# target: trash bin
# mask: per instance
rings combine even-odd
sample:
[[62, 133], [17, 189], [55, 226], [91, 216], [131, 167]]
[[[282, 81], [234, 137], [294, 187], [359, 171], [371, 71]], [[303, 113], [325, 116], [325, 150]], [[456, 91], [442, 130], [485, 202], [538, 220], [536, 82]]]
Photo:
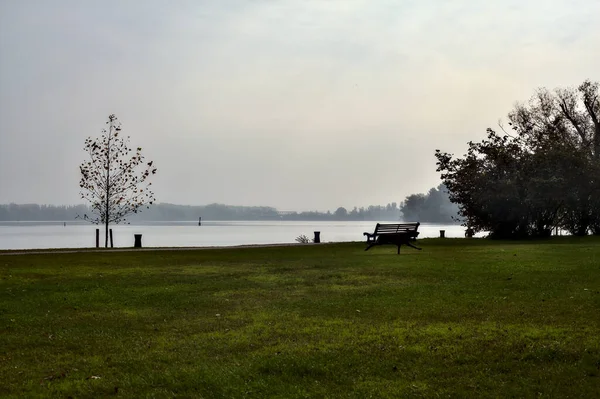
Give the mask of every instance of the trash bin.
[[134, 234], [134, 248], [141, 248], [142, 246], [142, 234]]
[[440, 230], [440, 238], [445, 238], [445, 230]]
[[320, 233], [319, 231], [315, 231], [314, 234], [314, 243], [320, 243]]

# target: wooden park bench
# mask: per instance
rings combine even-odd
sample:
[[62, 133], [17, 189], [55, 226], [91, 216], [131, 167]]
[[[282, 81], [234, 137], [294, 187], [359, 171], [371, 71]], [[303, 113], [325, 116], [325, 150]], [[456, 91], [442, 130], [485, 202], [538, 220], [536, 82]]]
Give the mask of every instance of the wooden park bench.
[[373, 234], [365, 232], [364, 235], [367, 236], [367, 247], [365, 251], [374, 246], [388, 244], [397, 245], [399, 255], [400, 251], [401, 245], [406, 245], [419, 250], [421, 249], [412, 244], [411, 241], [415, 241], [420, 232], [416, 231], [421, 223], [384, 224], [377, 223]]

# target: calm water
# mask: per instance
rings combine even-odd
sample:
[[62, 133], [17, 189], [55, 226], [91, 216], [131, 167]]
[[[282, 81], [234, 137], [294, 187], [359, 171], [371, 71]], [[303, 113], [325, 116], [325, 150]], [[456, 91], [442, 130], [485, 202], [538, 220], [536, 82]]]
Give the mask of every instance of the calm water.
[[[113, 226], [114, 243], [115, 247], [132, 247], [134, 242], [134, 234], [142, 234], [142, 243], [144, 247], [184, 247], [207, 246], [230, 246], [250, 244], [294, 243], [298, 236], [305, 235], [312, 239], [315, 231], [321, 231], [321, 242], [333, 242], [364, 241], [363, 232], [373, 232], [376, 222], [352, 221], [331, 222], [295, 221], [234, 221], [214, 222], [206, 221], [199, 227], [196, 222], [155, 222], [143, 224]], [[52, 222], [0, 222], [0, 249], [82, 248], [95, 246], [95, 232], [96, 226], [87, 224], [67, 224]], [[447, 237], [464, 237], [464, 228], [456, 225], [423, 224], [419, 227], [420, 238], [439, 237], [439, 231], [444, 229]], [[101, 228], [101, 245], [103, 245], [104, 233]]]

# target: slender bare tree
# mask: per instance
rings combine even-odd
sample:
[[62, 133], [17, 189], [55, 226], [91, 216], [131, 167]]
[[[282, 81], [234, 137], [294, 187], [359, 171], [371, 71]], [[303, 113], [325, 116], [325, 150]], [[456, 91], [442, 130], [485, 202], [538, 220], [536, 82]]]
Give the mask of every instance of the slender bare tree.
[[139, 146], [134, 152], [129, 145], [129, 136], [124, 137], [121, 133], [121, 125], [116, 116], [111, 113], [106, 123], [108, 127], [102, 130], [102, 135], [97, 138], [88, 137], [85, 142], [84, 150], [89, 154], [90, 159], [80, 165], [81, 178], [80, 182], [81, 198], [91, 202], [90, 213], [82, 217], [95, 224], [103, 224], [105, 228], [105, 247], [108, 247], [108, 235], [110, 222], [117, 224], [125, 221], [128, 215], [139, 212], [143, 208], [153, 203], [155, 199], [150, 187], [149, 177], [156, 173], [157, 169], [153, 167], [153, 161], [145, 162]]

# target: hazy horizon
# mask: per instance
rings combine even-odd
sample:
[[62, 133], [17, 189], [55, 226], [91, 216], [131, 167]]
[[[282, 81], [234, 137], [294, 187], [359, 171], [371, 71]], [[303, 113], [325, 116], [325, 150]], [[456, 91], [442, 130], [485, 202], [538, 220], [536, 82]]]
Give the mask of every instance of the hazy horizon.
[[330, 210], [400, 202], [409, 194], [425, 193], [440, 183], [433, 154], [436, 148], [463, 155], [470, 140], [480, 140], [488, 127], [495, 128], [517, 101], [526, 102], [536, 89], [576, 86], [586, 79], [600, 80], [600, 29], [597, 22], [600, 2], [591, 0], [482, 2], [477, 0], [333, 1], [174, 1], [84, 2], [73, 0], [0, 0], [0, 203], [79, 204], [79, 165], [85, 158], [84, 139], [99, 136], [109, 113], [116, 113], [123, 125], [123, 130], [158, 168], [153, 184], [157, 202], [188, 205], [220, 204], [270, 207], [291, 211]]
[[[370, 206], [384, 206], [391, 203], [381, 204], [353, 205], [346, 207], [341, 205], [330, 209], [284, 209], [274, 206], [266, 204], [258, 205], [234, 204], [220, 203], [192, 204], [182, 204], [157, 201], [154, 205], [170, 205], [186, 207], [202, 207], [212, 205], [221, 205], [235, 207], [263, 207], [276, 209], [277, 211], [284, 212], [290, 211], [291, 212], [313, 212], [313, 211], [326, 213], [327, 211], [333, 212], [340, 207], [343, 207], [349, 211], [350, 211], [355, 207], [360, 209], [361, 207], [366, 208]], [[20, 205], [56, 206], [61, 207], [63, 206], [68, 207], [74, 207], [82, 205], [88, 206], [91, 204], [81, 201], [80, 202], [71, 204], [49, 204], [32, 202], [22, 203], [17, 203], [13, 202], [9, 203], [0, 203], [0, 206], [4, 206], [13, 204]], [[139, 211], [141, 213], [146, 209], [144, 205]], [[399, 206], [402, 201], [393, 201]]]

